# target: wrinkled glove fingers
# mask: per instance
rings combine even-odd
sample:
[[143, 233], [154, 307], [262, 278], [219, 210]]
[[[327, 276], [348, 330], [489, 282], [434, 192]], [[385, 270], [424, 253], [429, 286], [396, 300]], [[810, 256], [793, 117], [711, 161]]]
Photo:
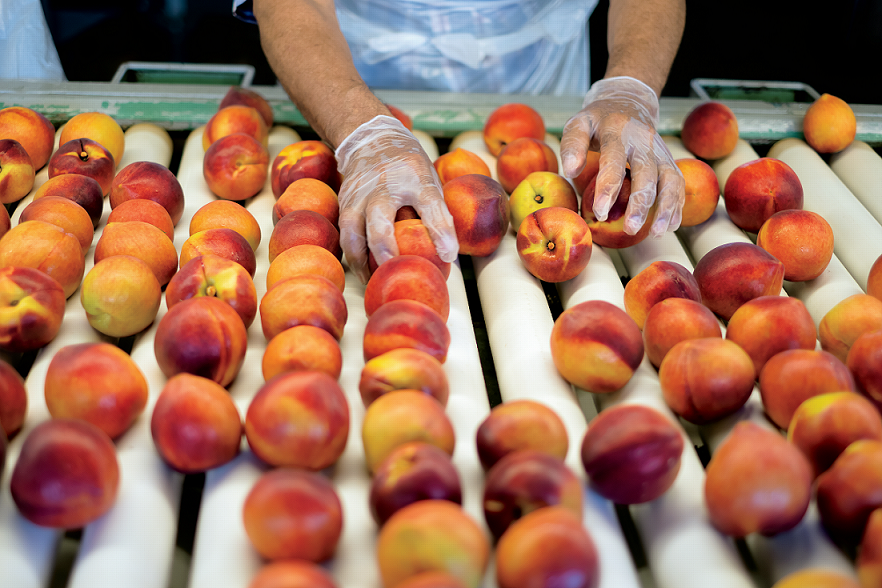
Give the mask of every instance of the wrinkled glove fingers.
[[640, 231], [647, 219], [649, 211], [655, 201], [658, 178], [658, 170], [655, 159], [647, 149], [641, 146], [635, 146], [631, 161], [631, 191], [625, 215], [624, 229], [627, 234], [633, 235]]
[[365, 218], [363, 213], [359, 208], [350, 207], [341, 210], [339, 221], [341, 247], [350, 268], [362, 282], [366, 283], [370, 275], [368, 264], [368, 252], [365, 228]]
[[394, 221], [399, 205], [398, 201], [385, 195], [375, 193], [370, 196], [365, 211], [365, 221], [367, 246], [378, 265], [382, 264], [398, 254], [399, 250], [394, 234]]
[[606, 132], [601, 138], [599, 165], [594, 196], [593, 211], [596, 219], [600, 221], [606, 220], [609, 212], [615, 202], [622, 185], [626, 168], [626, 152], [617, 132]]
[[445, 262], [452, 262], [457, 259], [459, 247], [452, 215], [450, 213], [441, 194], [435, 186], [428, 186], [423, 191], [417, 201], [413, 203], [424, 225], [428, 231], [437, 253], [441, 260]]
[[685, 202], [685, 181], [677, 165], [659, 164], [658, 187], [658, 207], [651, 231], [654, 236], [661, 236], [665, 231], [678, 229], [682, 219], [682, 209]]
[[563, 174], [569, 178], [576, 177], [584, 168], [586, 161], [586, 154], [589, 149], [594, 129], [588, 114], [581, 111], [569, 119], [563, 129], [560, 147], [560, 151]]

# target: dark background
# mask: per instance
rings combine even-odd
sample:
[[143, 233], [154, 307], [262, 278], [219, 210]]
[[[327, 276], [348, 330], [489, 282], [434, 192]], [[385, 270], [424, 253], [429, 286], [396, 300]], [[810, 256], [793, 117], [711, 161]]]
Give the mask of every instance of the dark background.
[[[663, 96], [689, 96], [689, 81], [694, 78], [789, 81], [805, 82], [820, 93], [828, 92], [854, 104], [882, 104], [882, 80], [879, 75], [879, 63], [882, 58], [882, 0], [836, 0], [821, 2], [782, 0], [687, 0], [686, 31]], [[262, 54], [257, 27], [233, 19], [229, 0], [41, 0], [68, 79], [75, 81], [109, 81], [121, 62], [136, 61], [249, 64], [256, 68], [254, 85], [273, 85], [276, 79]], [[592, 78], [602, 77], [606, 60], [606, 17], [608, 0], [601, 0], [590, 21]]]

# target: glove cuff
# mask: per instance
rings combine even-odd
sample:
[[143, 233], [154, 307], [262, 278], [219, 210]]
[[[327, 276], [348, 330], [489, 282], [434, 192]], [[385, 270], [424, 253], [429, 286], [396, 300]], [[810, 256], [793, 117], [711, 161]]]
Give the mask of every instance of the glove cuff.
[[599, 80], [592, 84], [583, 101], [582, 109], [596, 100], [617, 99], [625, 99], [642, 108], [647, 118], [647, 122], [651, 123], [654, 129], [658, 126], [660, 109], [658, 97], [654, 90], [645, 83], [635, 78], [627, 76], [618, 76]]
[[349, 134], [340, 144], [335, 151], [335, 157], [338, 163], [338, 169], [343, 169], [349, 157], [361, 147], [365, 141], [372, 141], [376, 139], [378, 133], [391, 132], [402, 132], [412, 137], [412, 134], [407, 129], [397, 118], [386, 115], [378, 115], [362, 124]]

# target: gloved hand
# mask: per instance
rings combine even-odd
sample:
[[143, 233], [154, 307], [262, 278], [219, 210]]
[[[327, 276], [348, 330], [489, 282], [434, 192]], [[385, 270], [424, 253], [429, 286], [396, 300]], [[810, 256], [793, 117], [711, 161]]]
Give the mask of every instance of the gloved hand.
[[341, 246], [351, 269], [366, 283], [369, 276], [368, 249], [372, 252], [377, 263], [381, 264], [399, 253], [394, 234], [394, 220], [398, 209], [407, 205], [414, 207], [428, 231], [440, 258], [447, 263], [456, 260], [459, 247], [452, 218], [444, 201], [441, 185], [433, 164], [415, 137], [395, 118], [388, 116], [377, 116], [355, 129], [340, 145], [335, 152], [339, 170], [344, 179], [339, 193]]
[[658, 206], [651, 228], [651, 235], [660, 236], [667, 230], [677, 230], [682, 219], [682, 210], [685, 200], [685, 184], [683, 176], [664, 142], [656, 131], [659, 113], [659, 103], [655, 92], [641, 81], [629, 77], [617, 77], [601, 80], [592, 85], [583, 102], [583, 109], [568, 120], [564, 128], [561, 143], [561, 158], [564, 175], [571, 178], [577, 176], [585, 164], [588, 149], [600, 152], [599, 167], [593, 211], [597, 220], [605, 220], [624, 179], [626, 162], [630, 164], [632, 188], [624, 228], [627, 233], [635, 235], [647, 220], [648, 212], [657, 198]]

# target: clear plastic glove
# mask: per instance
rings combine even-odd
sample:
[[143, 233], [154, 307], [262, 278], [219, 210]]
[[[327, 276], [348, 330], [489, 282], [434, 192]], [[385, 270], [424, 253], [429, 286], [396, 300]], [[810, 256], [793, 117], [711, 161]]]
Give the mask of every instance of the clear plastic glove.
[[651, 226], [651, 234], [657, 237], [680, 226], [685, 198], [685, 184], [683, 176], [664, 142], [656, 131], [659, 113], [659, 103], [655, 92], [641, 81], [629, 77], [617, 77], [601, 80], [592, 85], [583, 102], [583, 109], [568, 120], [564, 128], [561, 143], [561, 158], [564, 175], [571, 178], [577, 176], [585, 166], [587, 150], [599, 151], [600, 157], [593, 210], [597, 220], [605, 220], [622, 184], [626, 168], [626, 163], [630, 164], [632, 188], [624, 226], [626, 233], [636, 234], [646, 221], [653, 203], [658, 199], [658, 207]]
[[335, 152], [339, 170], [344, 179], [338, 196], [340, 209], [339, 221], [341, 246], [350, 267], [364, 283], [369, 278], [368, 251], [372, 252], [377, 263], [381, 264], [399, 253], [394, 234], [394, 219], [399, 208], [409, 205], [415, 208], [430, 235], [439, 256], [443, 261], [451, 262], [456, 259], [459, 247], [452, 218], [444, 201], [441, 184], [432, 162], [411, 132], [398, 120], [389, 116], [378, 116], [356, 128], [340, 145]]

